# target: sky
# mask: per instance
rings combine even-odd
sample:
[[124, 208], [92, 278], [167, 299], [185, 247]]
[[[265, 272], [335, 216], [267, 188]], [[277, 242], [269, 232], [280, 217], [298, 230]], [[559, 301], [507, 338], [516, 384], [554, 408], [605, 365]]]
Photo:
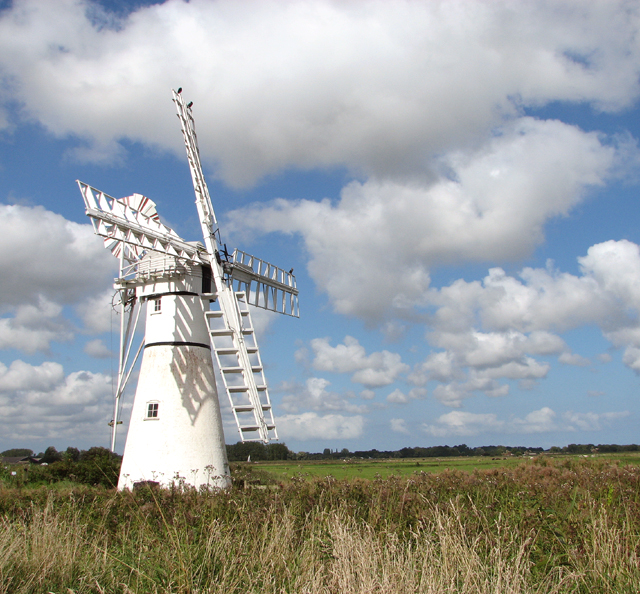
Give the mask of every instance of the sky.
[[[256, 310], [254, 320], [281, 441], [294, 451], [391, 449], [448, 444], [549, 446], [573, 443], [638, 443], [640, 376], [640, 3], [636, 1], [488, 1], [170, 0], [165, 1], [17, 0], [0, 2], [0, 449], [108, 446], [120, 318], [111, 306], [117, 262], [93, 233], [75, 179], [79, 179], [117, 198], [139, 193], [153, 200], [163, 221], [187, 241], [201, 240], [191, 180], [170, 89], [180, 87], [193, 106], [202, 160], [224, 242], [295, 272], [300, 293], [300, 320]], [[135, 386], [135, 372], [123, 404], [124, 421], [117, 448], [121, 453]], [[238, 442], [225, 395], [221, 394], [227, 443]]]

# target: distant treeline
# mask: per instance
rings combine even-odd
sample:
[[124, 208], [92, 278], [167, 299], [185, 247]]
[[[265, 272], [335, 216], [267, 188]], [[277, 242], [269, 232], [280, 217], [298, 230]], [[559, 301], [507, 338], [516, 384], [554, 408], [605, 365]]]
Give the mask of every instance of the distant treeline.
[[[606, 444], [570, 444], [562, 448], [555, 446], [546, 450], [541, 447], [490, 445], [472, 448], [464, 444], [454, 446], [406, 447], [399, 450], [381, 451], [376, 449], [351, 451], [346, 448], [339, 450], [325, 448], [322, 453], [294, 452], [283, 443], [273, 443], [266, 445], [259, 442], [240, 442], [226, 446], [229, 461], [326, 460], [353, 458], [363, 459], [414, 458], [476, 456], [486, 456], [490, 457], [534, 455], [543, 453], [562, 454], [582, 454], [628, 452], [640, 451], [640, 446], [634, 444], [628, 445]], [[2, 457], [30, 456], [50, 465], [56, 463], [52, 472], [71, 476], [76, 479], [82, 477], [81, 482], [93, 483], [97, 480], [96, 472], [102, 476], [102, 482], [108, 483], [116, 479], [121, 457], [104, 448], [94, 447], [84, 451], [70, 446], [65, 452], [59, 452], [52, 446], [35, 456], [31, 449], [11, 449], [0, 453]]]
[[109, 487], [117, 485], [120, 468], [121, 456], [102, 447], [93, 447], [88, 450], [80, 450], [74, 447], [69, 447], [63, 452], [59, 452], [52, 446], [35, 456], [31, 449], [12, 449], [0, 453], [1, 457], [30, 457], [38, 463], [19, 466], [15, 471], [16, 466], [0, 467], [0, 480], [14, 476], [16, 481], [20, 483], [54, 483], [67, 480], [72, 482]]
[[333, 450], [329, 448], [325, 448], [322, 453], [296, 452], [290, 451], [284, 443], [279, 443], [266, 445], [258, 442], [239, 442], [233, 445], [227, 445], [227, 452], [229, 461], [256, 461], [298, 459], [315, 460], [325, 460], [351, 458], [371, 459], [390, 458], [412, 458], [476, 456], [489, 456], [487, 457], [534, 455], [543, 453], [574, 454], [611, 453], [640, 451], [640, 446], [634, 444], [628, 445], [606, 444], [571, 444], [562, 448], [555, 446], [547, 450], [541, 447], [490, 445], [472, 448], [464, 444], [454, 446], [406, 447], [399, 450], [387, 451], [380, 451], [376, 449], [364, 451], [357, 450], [352, 452], [346, 448]]
[[228, 459], [230, 462], [239, 461], [247, 461], [250, 457], [251, 461], [278, 460], [296, 459], [296, 453], [292, 452], [284, 443], [278, 443], [264, 444], [260, 442], [238, 442], [235, 444], [226, 446]]

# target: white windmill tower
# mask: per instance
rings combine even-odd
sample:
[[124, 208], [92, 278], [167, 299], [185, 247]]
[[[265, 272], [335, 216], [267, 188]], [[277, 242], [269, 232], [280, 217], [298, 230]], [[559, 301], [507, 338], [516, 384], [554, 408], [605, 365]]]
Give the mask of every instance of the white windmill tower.
[[[278, 438], [248, 304], [298, 318], [298, 294], [294, 275], [237, 249], [230, 256], [223, 245], [201, 165], [191, 105], [185, 105], [180, 89], [173, 94], [184, 137], [205, 244], [184, 241], [173, 230], [161, 223], [153, 202], [138, 193], [118, 200], [78, 181], [95, 233], [105, 238], [104, 243], [120, 261], [120, 273], [115, 282], [121, 313], [121, 333], [118, 381], [115, 396], [111, 448], [115, 449], [121, 398], [136, 361], [143, 354], [122, 465], [118, 489], [129, 488], [140, 482], [153, 481], [165, 486], [178, 481], [197, 487], [204, 485], [224, 488], [231, 484], [214, 371], [214, 361], [220, 373], [242, 440], [267, 442]], [[142, 305], [146, 304], [145, 337], [134, 355], [132, 347]]]

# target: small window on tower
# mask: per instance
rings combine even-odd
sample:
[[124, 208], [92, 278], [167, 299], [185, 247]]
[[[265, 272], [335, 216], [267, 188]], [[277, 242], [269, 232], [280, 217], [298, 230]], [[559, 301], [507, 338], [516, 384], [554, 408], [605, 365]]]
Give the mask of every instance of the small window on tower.
[[149, 419], [156, 419], [158, 418], [158, 414], [159, 404], [158, 402], [149, 402], [148, 405], [146, 418]]
[[153, 312], [156, 313], [157, 313], [161, 312], [161, 298], [158, 298], [153, 301]]

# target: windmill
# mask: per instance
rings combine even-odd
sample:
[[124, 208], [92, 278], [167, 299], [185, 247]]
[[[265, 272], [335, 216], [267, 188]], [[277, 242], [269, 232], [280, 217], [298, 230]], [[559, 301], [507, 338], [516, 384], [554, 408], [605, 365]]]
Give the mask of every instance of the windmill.
[[[118, 486], [119, 490], [133, 487], [137, 483], [151, 481], [166, 486], [177, 482], [198, 487], [205, 485], [226, 488], [230, 480], [214, 364], [225, 390], [242, 440], [267, 442], [278, 439], [273, 414], [250, 313], [250, 305], [299, 318], [298, 292], [293, 274], [237, 249], [231, 255], [223, 243], [202, 169], [191, 104], [186, 105], [179, 90], [172, 93], [184, 137], [204, 242], [187, 242], [161, 222], [154, 202], [139, 194], [117, 199], [78, 181], [95, 233], [104, 238], [104, 245], [120, 260], [119, 275], [114, 285], [121, 315], [119, 361], [112, 425], [111, 450], [115, 450], [122, 395], [138, 358], [142, 357]], [[146, 304], [145, 337], [135, 349], [136, 329]]]

